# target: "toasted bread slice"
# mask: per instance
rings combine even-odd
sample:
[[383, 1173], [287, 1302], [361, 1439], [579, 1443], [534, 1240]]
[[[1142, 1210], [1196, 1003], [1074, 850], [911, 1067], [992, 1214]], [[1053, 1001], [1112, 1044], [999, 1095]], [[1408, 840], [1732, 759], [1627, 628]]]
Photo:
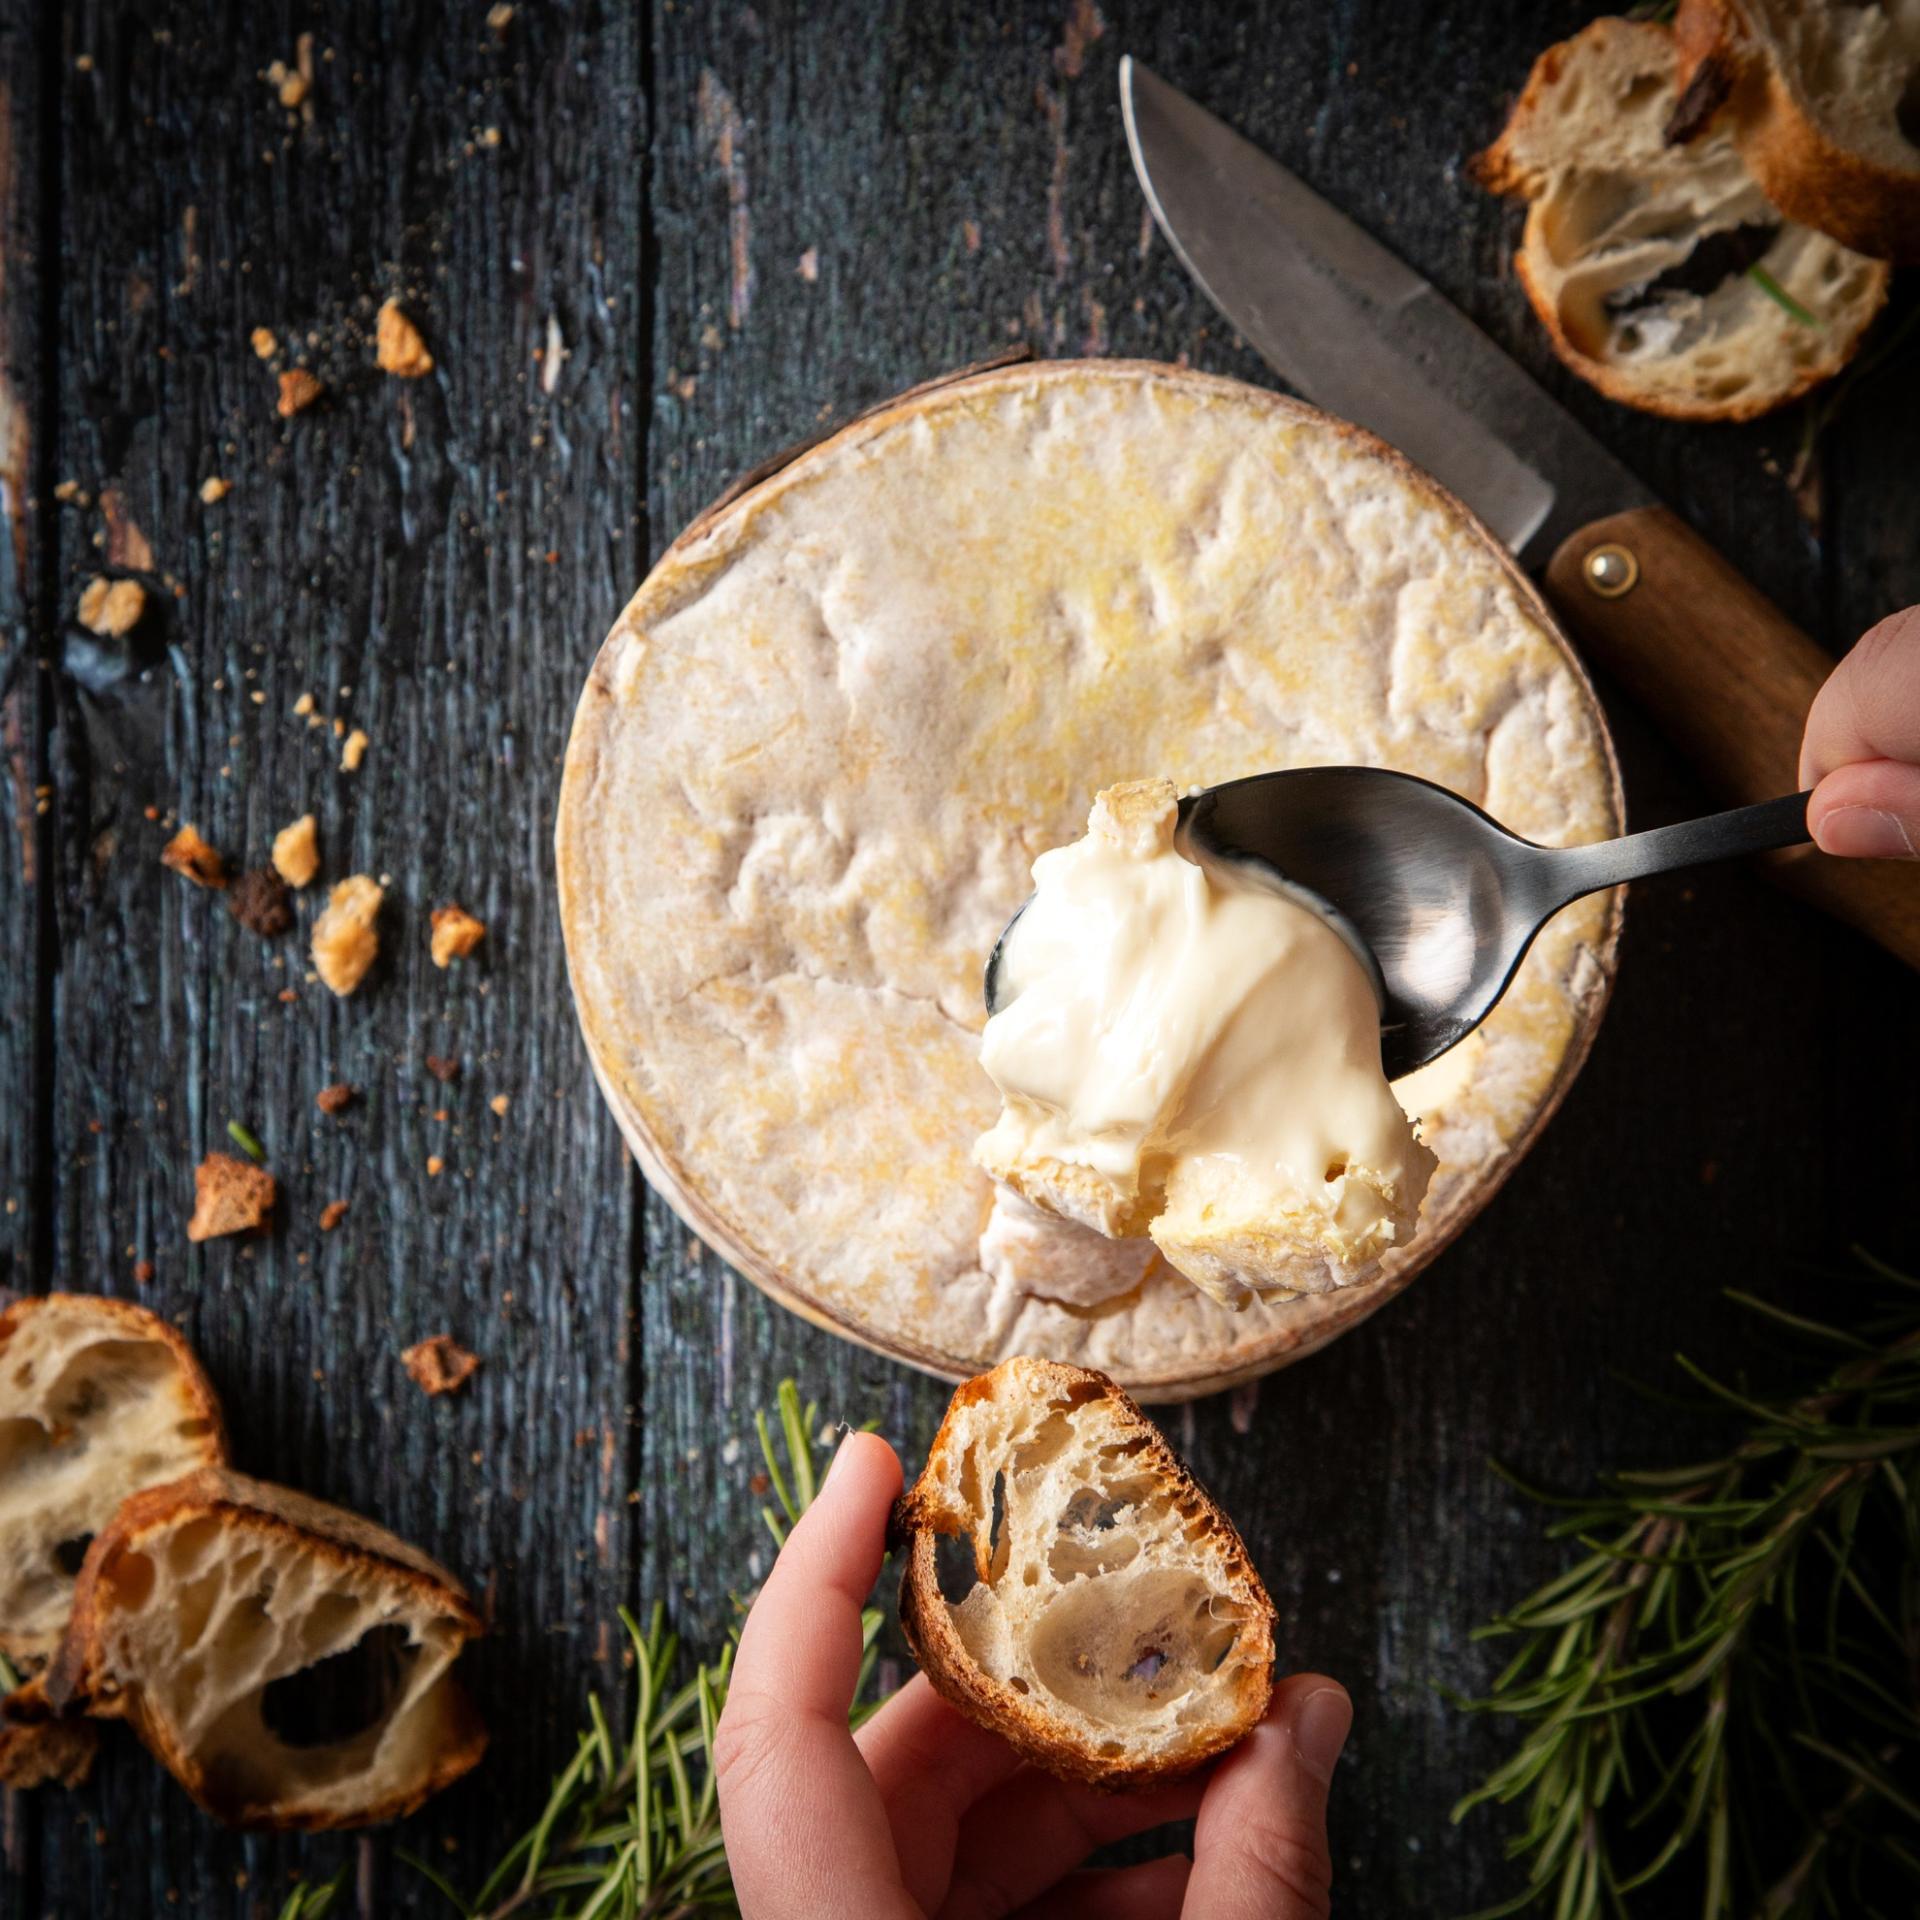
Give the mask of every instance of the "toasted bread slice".
[[[1238, 1742], [1264, 1715], [1270, 1691], [1275, 1611], [1238, 1534], [1127, 1395], [1102, 1372], [1019, 1356], [958, 1387], [920, 1477], [895, 1510], [907, 1557], [899, 1608], [910, 1646], [935, 1689], [969, 1718], [1000, 1733], [1029, 1760], [1060, 1776], [1118, 1790], [1183, 1775]], [[962, 1593], [942, 1592], [941, 1543], [966, 1538], [973, 1549]]]
[[223, 1470], [209, 1469], [128, 1499], [90, 1548], [76, 1586], [72, 1623], [45, 1685], [52, 1707], [125, 1719], [201, 1806], [232, 1825], [316, 1829], [356, 1826], [400, 1816], [473, 1767], [487, 1737], [450, 1668], [465, 1642], [483, 1629], [463, 1590], [443, 1568], [396, 1537], [336, 1507]]
[[1741, 420], [1776, 409], [1844, 367], [1886, 298], [1890, 271], [1811, 228], [1782, 218], [1744, 161], [1726, 112], [1709, 112], [1693, 139], [1673, 144], [1666, 135], [1680, 104], [1678, 50], [1670, 28], [1604, 17], [1540, 57], [1500, 139], [1476, 163], [1483, 184], [1529, 202], [1516, 270], [1560, 357], [1598, 389], [1623, 404], [1672, 418]]
[[76, 1575], [90, 1539], [103, 1530], [126, 1495], [226, 1460], [225, 1436], [217, 1399], [197, 1361], [176, 1329], [132, 1303], [85, 1295], [55, 1294], [17, 1302], [0, 1315], [0, 1652], [29, 1667], [51, 1658], [67, 1625]]
[[1739, 153], [1768, 197], [1784, 214], [1864, 254], [1901, 262], [1920, 262], [1920, 0], [1880, 0], [1866, 4], [1827, 4], [1827, 0], [1683, 0], [1675, 26], [1682, 89], [1723, 94]]

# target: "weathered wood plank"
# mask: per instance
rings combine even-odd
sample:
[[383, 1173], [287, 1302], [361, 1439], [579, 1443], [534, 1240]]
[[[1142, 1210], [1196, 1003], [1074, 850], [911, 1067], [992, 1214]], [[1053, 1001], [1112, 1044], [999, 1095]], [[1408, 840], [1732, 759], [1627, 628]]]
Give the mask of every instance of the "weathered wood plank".
[[[498, 1634], [469, 1664], [497, 1742], [482, 1772], [400, 1832], [469, 1874], [501, 1846], [504, 1817], [534, 1807], [594, 1685], [617, 1687], [613, 1612], [631, 1588], [629, 1295], [635, 1184], [576, 1044], [549, 884], [553, 780], [583, 665], [636, 571], [645, 407], [640, 387], [640, 49], [621, 8], [522, 9], [498, 32], [480, 8], [239, 9], [71, 9], [59, 133], [71, 281], [62, 310], [59, 467], [115, 510], [69, 515], [66, 593], [101, 558], [140, 572], [160, 603], [149, 666], [88, 704], [86, 829], [65, 852], [56, 1105], [60, 1280], [132, 1294], [137, 1260], [154, 1268], [141, 1297], [186, 1324], [227, 1402], [240, 1462], [380, 1517], [484, 1591]], [[48, 1884], [76, 1911], [257, 1912], [279, 1900], [288, 1870], [351, 1858], [353, 1842], [240, 1840], [217, 1832], [123, 1741], [75, 1806], [107, 1833], [100, 1847], [56, 1804], [43, 1819]], [[325, 887], [301, 902], [302, 934], [265, 942], [156, 864], [169, 819], [190, 819], [241, 865], [263, 862], [273, 831], [308, 808], [319, 816], [325, 878], [391, 876], [377, 973], [340, 1003], [309, 978], [303, 937]], [[226, 1147], [229, 1119], [259, 1134], [282, 1185], [274, 1235], [189, 1249], [182, 1234], [200, 1154]], [[482, 1355], [483, 1370], [459, 1397], [430, 1403], [400, 1370], [401, 1347], [445, 1330]], [[439, 362], [429, 379], [401, 383], [375, 370], [371, 318], [389, 292], [402, 296]], [[462, 901], [490, 927], [477, 958], [442, 974], [425, 950], [430, 909]], [[326, 383], [323, 401], [290, 421], [276, 416], [274, 369], [299, 361]], [[372, 742], [359, 772], [342, 772], [340, 730], [296, 715], [301, 695]], [[310, 23], [309, 92], [289, 110], [263, 75], [274, 60], [298, 72]], [[417, 1904], [380, 1839], [373, 1910]], [[314, 1093], [344, 1079], [361, 1097], [338, 1121], [316, 1112]], [[271, 368], [248, 345], [256, 326], [280, 341]], [[429, 1075], [428, 1053], [462, 1063], [452, 1085]], [[350, 1212], [324, 1237], [316, 1216], [337, 1197]], [[210, 474], [233, 491], [203, 505]]]
[[[49, 771], [52, 535], [43, 407], [47, 310], [58, 251], [43, 165], [46, 84], [53, 56], [46, 11], [12, 4], [0, 8], [0, 765], [4, 765], [4, 830], [0, 832], [0, 1203], [0, 1289], [27, 1291], [48, 1269], [51, 1229], [49, 1139], [43, 1124], [52, 1059], [53, 916], [50, 877], [54, 840]], [[24, 1795], [0, 1789], [0, 1906], [37, 1910], [42, 1881], [38, 1824]]]

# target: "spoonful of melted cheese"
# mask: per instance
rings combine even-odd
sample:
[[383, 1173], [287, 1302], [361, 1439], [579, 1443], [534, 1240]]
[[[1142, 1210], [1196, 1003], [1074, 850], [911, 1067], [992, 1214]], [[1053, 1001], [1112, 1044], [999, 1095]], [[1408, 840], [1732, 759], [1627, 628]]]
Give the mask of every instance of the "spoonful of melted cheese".
[[1256, 869], [1188, 855], [1176, 842], [1177, 795], [1167, 780], [1112, 786], [1096, 798], [1085, 837], [1034, 862], [1035, 894], [1004, 939], [981, 1059], [1003, 1096], [1003, 1114], [973, 1150], [978, 1165], [1036, 1206], [1117, 1238], [1150, 1237], [1171, 1265], [1224, 1305], [1325, 1290], [1372, 1279], [1382, 1254], [1410, 1237], [1434, 1164], [1382, 1074], [1379, 998], [1359, 955], [1327, 920]]

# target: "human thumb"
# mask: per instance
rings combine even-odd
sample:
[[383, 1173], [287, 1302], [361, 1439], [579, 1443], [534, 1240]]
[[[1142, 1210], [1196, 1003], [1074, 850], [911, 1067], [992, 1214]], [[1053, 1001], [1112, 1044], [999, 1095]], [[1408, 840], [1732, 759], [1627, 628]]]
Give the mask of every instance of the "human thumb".
[[1818, 846], [1829, 855], [1875, 859], [1913, 859], [1920, 856], [1920, 767], [1889, 759], [1852, 762], [1828, 774], [1816, 787], [1808, 806], [1808, 825]]
[[1220, 1765], [1206, 1788], [1195, 1833], [1195, 1865], [1182, 1911], [1186, 1920], [1325, 1920], [1330, 1911], [1331, 1866], [1326, 1819], [1330, 1782], [1352, 1721], [1352, 1706], [1343, 1688], [1323, 1675], [1294, 1675], [1276, 1689], [1265, 1720]]

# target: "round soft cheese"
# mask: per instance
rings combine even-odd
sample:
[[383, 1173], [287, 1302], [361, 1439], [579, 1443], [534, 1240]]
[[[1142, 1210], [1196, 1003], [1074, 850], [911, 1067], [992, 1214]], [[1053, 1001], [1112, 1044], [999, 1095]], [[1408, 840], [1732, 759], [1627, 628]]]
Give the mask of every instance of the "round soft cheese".
[[605, 640], [582, 695], [567, 755], [557, 830], [560, 901], [575, 999], [597, 1077], [643, 1170], [699, 1235], [777, 1299], [820, 1324], [935, 1373], [962, 1378], [1019, 1352], [1100, 1367], [1145, 1398], [1178, 1399], [1257, 1375], [1317, 1347], [1402, 1288], [1490, 1196], [1566, 1089], [1588, 1046], [1609, 986], [1620, 910], [1612, 895], [1576, 903], [1546, 927], [1494, 1015], [1473, 1037], [1396, 1089], [1439, 1159], [1417, 1230], [1369, 1286], [1229, 1311], [1135, 1248], [1009, 1229], [969, 1151], [999, 1106], [979, 1059], [982, 964], [1046, 849], [1078, 838], [1094, 793], [1119, 781], [1164, 774], [1189, 789], [1283, 766], [1346, 763], [1396, 768], [1449, 785], [1531, 840], [1574, 845], [1620, 831], [1618, 772], [1593, 692], [1528, 581], [1461, 505], [1373, 438], [1273, 393], [1168, 366], [1108, 361], [1025, 364], [922, 390], [857, 422], [703, 518], [668, 550]]

